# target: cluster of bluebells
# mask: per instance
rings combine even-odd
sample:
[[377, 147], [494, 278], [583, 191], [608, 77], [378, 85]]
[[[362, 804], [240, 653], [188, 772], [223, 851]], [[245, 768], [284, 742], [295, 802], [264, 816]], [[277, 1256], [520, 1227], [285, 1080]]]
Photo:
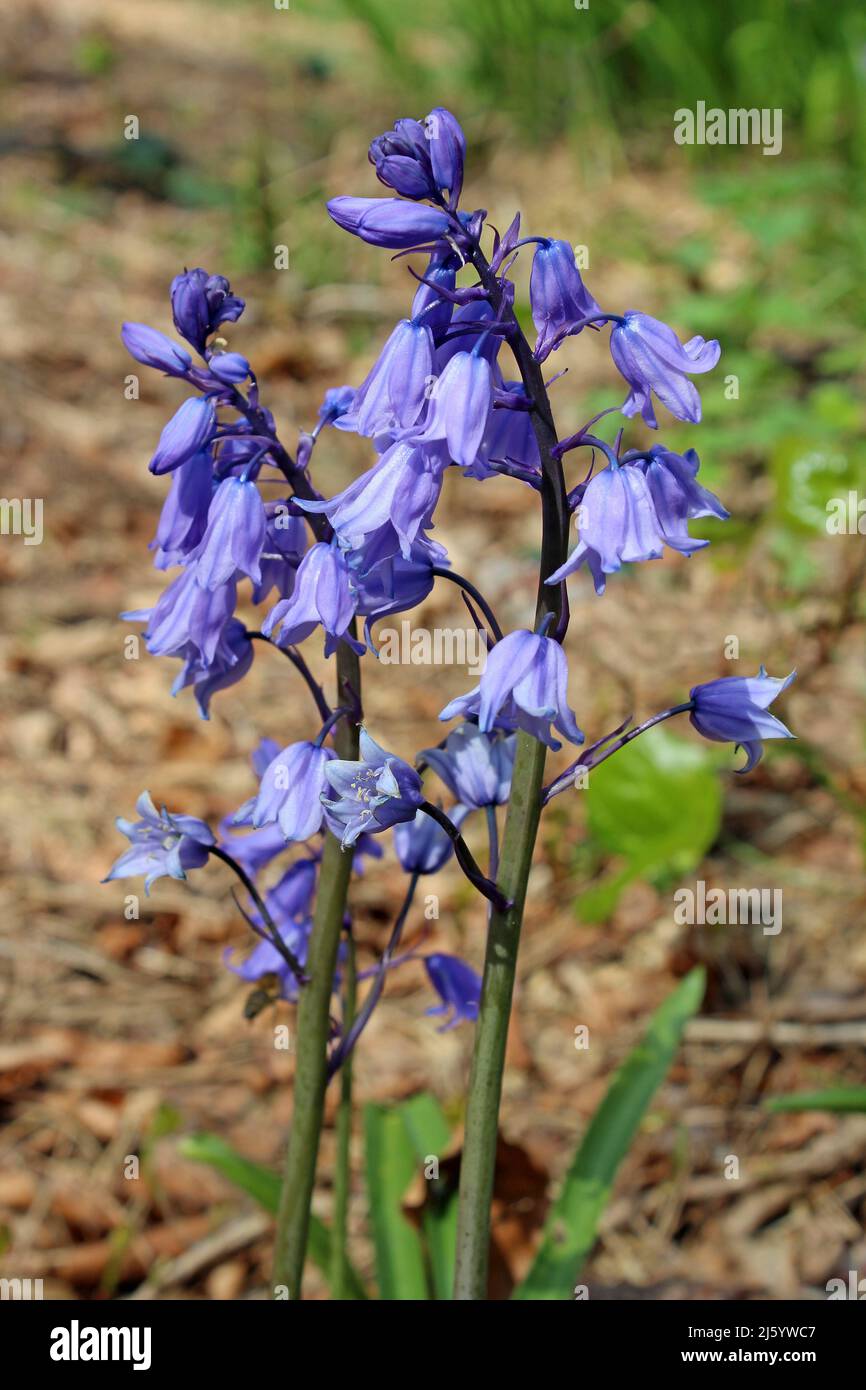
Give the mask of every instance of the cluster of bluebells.
[[[298, 648], [309, 643], [329, 657], [344, 643], [374, 656], [371, 627], [379, 617], [416, 608], [449, 569], [447, 551], [433, 535], [434, 517], [449, 469], [479, 484], [501, 475], [536, 493], [545, 489], [545, 467], [535, 427], [538, 402], [516, 367], [513, 265], [522, 251], [531, 256], [530, 291], [535, 363], [546, 363], [568, 338], [608, 328], [612, 362], [626, 393], [609, 411], [657, 430], [656, 402], [681, 422], [699, 423], [702, 405], [693, 378], [715, 368], [721, 347], [696, 336], [683, 343], [671, 327], [643, 312], [604, 310], [584, 283], [569, 242], [548, 236], [521, 237], [519, 214], [503, 236], [493, 230], [490, 260], [482, 250], [486, 213], [461, 207], [466, 144], [457, 118], [439, 107], [421, 121], [404, 119], [371, 143], [368, 157], [388, 197], [336, 196], [326, 209], [337, 226], [375, 247], [422, 256], [413, 297], [362, 383], [328, 391], [313, 430], [302, 432], [293, 454], [282, 443], [251, 364], [219, 335], [245, 308], [225, 278], [196, 268], [177, 275], [170, 288], [171, 314], [180, 342], [145, 324], [125, 323], [122, 338], [135, 360], [183, 383], [187, 395], [162, 431], [149, 466], [170, 481], [152, 547], [156, 569], [175, 572], [152, 609], [124, 615], [143, 623], [148, 651], [180, 661], [173, 694], [191, 685], [205, 719], [214, 694], [241, 681], [265, 643], [284, 648], [315, 694], [320, 727], [288, 747], [265, 739], [252, 759], [259, 789], [214, 835], [200, 820], [158, 812], [146, 796], [139, 802], [140, 821], [117, 823], [132, 844], [109, 874], [183, 877], [214, 853], [229, 858], [254, 885], [282, 853], [301, 850], [247, 919], [262, 939], [248, 959], [230, 966], [247, 981], [268, 981], [277, 995], [294, 1000], [304, 981], [290, 963], [306, 960], [324, 833], [333, 832], [361, 870], [365, 856], [381, 854], [377, 837], [392, 830], [395, 852], [410, 880], [439, 871], [454, 852], [466, 867], [461, 827], [473, 814], [507, 804], [519, 730], [554, 749], [585, 741], [569, 701], [564, 621], [489, 636], [489, 660], [477, 686], [447, 704], [439, 718], [460, 721], [441, 743], [418, 754], [418, 767], [384, 749], [362, 728], [358, 760], [339, 759], [330, 740], [339, 717], [361, 720], [359, 705], [330, 710]], [[709, 543], [688, 531], [692, 520], [729, 515], [719, 500], [698, 481], [699, 455], [663, 446], [622, 448], [622, 429], [612, 445], [593, 432], [598, 416], [552, 451], [559, 462], [577, 450], [592, 450], [591, 470], [567, 495], [580, 532], [574, 550], [543, 581], [563, 586], [585, 566], [598, 594], [623, 565], [660, 558], [666, 548], [687, 556]], [[753, 768], [765, 739], [791, 736], [767, 708], [788, 683], [767, 677], [763, 667], [756, 678], [723, 678], [695, 686], [683, 706], [701, 736], [742, 745]], [[367, 438], [375, 460], [343, 492], [324, 498], [313, 483], [313, 448], [328, 427]], [[464, 962], [438, 953], [422, 958], [450, 1024], [477, 1016], [480, 980]], [[426, 800], [421, 776], [426, 768], [455, 799], [447, 814]], [[252, 627], [236, 612], [241, 598], [262, 614]], [[585, 751], [584, 762], [608, 744], [612, 734]]]

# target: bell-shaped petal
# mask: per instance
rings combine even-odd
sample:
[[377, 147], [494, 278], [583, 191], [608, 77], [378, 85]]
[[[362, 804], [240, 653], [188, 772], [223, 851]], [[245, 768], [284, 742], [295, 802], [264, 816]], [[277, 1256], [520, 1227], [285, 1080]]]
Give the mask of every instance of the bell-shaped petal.
[[361, 653], [365, 647], [350, 636], [348, 630], [356, 611], [356, 601], [346, 560], [338, 546], [320, 541], [308, 551], [297, 570], [294, 589], [290, 598], [278, 602], [268, 615], [263, 625], [263, 632], [268, 637], [279, 626], [278, 644], [284, 647], [300, 643], [321, 625], [326, 635], [325, 655], [331, 655], [342, 638], [348, 641]]
[[116, 827], [130, 840], [130, 848], [117, 859], [103, 882], [141, 875], [145, 876], [145, 891], [148, 895], [152, 883], [164, 875], [181, 880], [186, 879], [186, 871], [204, 865], [208, 859], [209, 847], [215, 843], [215, 838], [206, 823], [194, 817], [172, 815], [164, 808], [159, 812], [146, 790], [138, 799], [135, 807], [140, 818], [136, 823], [118, 817]]
[[509, 798], [516, 747], [516, 736], [504, 736], [499, 732], [484, 733], [477, 725], [466, 723], [449, 733], [444, 748], [424, 749], [421, 755], [461, 803], [472, 809], [504, 804]]
[[204, 661], [197, 649], [191, 648], [182, 669], [172, 686], [171, 692], [174, 697], [188, 686], [192, 685], [201, 716], [205, 720], [209, 719], [210, 700], [214, 694], [239, 682], [249, 672], [253, 659], [253, 644], [248, 635], [245, 626], [240, 620], [232, 618], [223, 629], [213, 659], [209, 662]]
[[543, 361], [566, 337], [581, 332], [585, 318], [602, 313], [599, 306], [584, 284], [576, 264], [574, 250], [568, 242], [554, 239], [541, 239], [536, 249], [530, 279], [530, 297], [533, 320], [538, 334], [534, 354], [538, 361]]
[[158, 475], [168, 472], [180, 466], [195, 454], [204, 451], [212, 440], [217, 428], [216, 414], [212, 401], [206, 397], [195, 396], [186, 399], [163, 429], [158, 445], [149, 465], [151, 472]]
[[455, 116], [447, 109], [439, 107], [433, 109], [425, 119], [424, 126], [436, 190], [449, 192], [451, 209], [456, 208], [462, 188], [466, 145], [464, 133]]
[[523, 729], [554, 750], [562, 746], [551, 734], [550, 723], [571, 742], [581, 744], [584, 737], [567, 702], [568, 669], [565, 654], [560, 644], [552, 639], [522, 629], [511, 633], [495, 644], [488, 656], [486, 667], [478, 686], [466, 694], [451, 701], [439, 715], [441, 721], [458, 715], [476, 719], [482, 733], [490, 733], [503, 718], [513, 727]]
[[697, 335], [683, 345], [668, 325], [645, 314], [629, 311], [611, 332], [610, 347], [614, 362], [631, 389], [621, 411], [628, 418], [640, 412], [647, 426], [658, 428], [651, 397], [653, 392], [678, 420], [694, 423], [701, 420], [701, 404], [699, 394], [688, 376], [709, 371], [717, 365], [721, 350], [717, 340], [707, 341]]
[[[394, 826], [394, 846], [401, 865], [406, 872], [424, 875], [438, 872], [453, 854], [453, 844], [445, 830], [430, 816], [418, 809], [413, 819], [400, 822]], [[448, 815], [453, 823], [459, 825], [467, 813], [465, 808], [457, 808], [457, 815], [453, 809]]]
[[334, 420], [338, 429], [355, 431], [362, 435], [371, 437], [414, 426], [426, 404], [426, 394], [433, 367], [433, 340], [431, 328], [424, 324], [402, 319], [389, 337], [372, 369], [355, 394], [351, 407]]
[[490, 364], [481, 352], [457, 352], [448, 362], [434, 386], [429, 416], [421, 433], [416, 436], [416, 442], [445, 441], [453, 462], [467, 469], [474, 464], [489, 421], [493, 403], [493, 381]]
[[145, 636], [147, 649], [153, 655], [180, 655], [188, 658], [190, 646], [196, 649], [205, 664], [213, 663], [222, 633], [233, 614], [236, 600], [236, 583], [232, 580], [214, 590], [208, 590], [196, 582], [196, 564], [190, 564], [167, 586], [152, 610], [126, 613], [121, 615], [129, 621], [146, 621]]
[[322, 827], [323, 811], [320, 798], [325, 787], [325, 769], [335, 755], [331, 749], [305, 741], [286, 746], [270, 763], [264, 773], [253, 813], [253, 824], [256, 829], [276, 820], [287, 842], [307, 840]]
[[260, 558], [266, 536], [266, 517], [264, 505], [255, 482], [241, 478], [229, 477], [219, 484], [211, 500], [206, 531], [196, 554], [196, 580], [202, 587], [212, 590], [219, 588], [238, 573], [245, 574], [257, 585], [261, 579]]
[[744, 747], [747, 753], [747, 763], [740, 771], [749, 772], [760, 759], [763, 753], [762, 740], [795, 737], [788, 728], [768, 710], [769, 705], [795, 680], [796, 672], [792, 672], [785, 679], [768, 677], [762, 665], [754, 678], [726, 677], [695, 686], [690, 692], [692, 707], [690, 719], [699, 734], [713, 741], [733, 742]]
[[193, 455], [172, 473], [169, 491], [163, 506], [152, 548], [156, 549], [155, 566], [160, 569], [167, 569], [185, 561], [198, 545], [205, 531], [213, 490], [213, 461], [210, 453], [205, 451]]
[[362, 728], [360, 736], [360, 760], [333, 760], [324, 771], [334, 795], [323, 799], [329, 815], [329, 823], [342, 829], [343, 848], [353, 846], [363, 832], [374, 834], [400, 822], [414, 819], [415, 813], [423, 800], [420, 777], [416, 770], [399, 758], [383, 750]]
[[447, 1031], [463, 1022], [473, 1022], [477, 1020], [481, 997], [482, 981], [476, 972], [459, 958], [450, 955], [435, 953], [424, 957], [424, 963], [431, 984], [441, 1000], [440, 1005], [427, 1010], [428, 1015], [447, 1015], [446, 1022], [439, 1031]]

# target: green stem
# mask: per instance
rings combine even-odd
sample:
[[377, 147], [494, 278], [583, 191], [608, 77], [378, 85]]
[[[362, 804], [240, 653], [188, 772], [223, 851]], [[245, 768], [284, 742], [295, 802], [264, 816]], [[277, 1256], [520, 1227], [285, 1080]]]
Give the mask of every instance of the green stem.
[[[320, 869], [314, 922], [305, 969], [309, 981], [300, 991], [297, 1020], [298, 1046], [294, 1086], [293, 1114], [278, 1212], [274, 1265], [274, 1285], [287, 1287], [290, 1299], [300, 1299], [311, 1205], [327, 1081], [327, 1049], [330, 1032], [330, 1003], [353, 860], [352, 852], [342, 852], [340, 841], [329, 832], [326, 837]], [[338, 701], [351, 690], [360, 695], [359, 659], [354, 651], [343, 641], [337, 650]], [[358, 728], [346, 716], [335, 729], [335, 743], [339, 758], [353, 760], [358, 758]]]
[[[336, 1145], [331, 1270], [331, 1291], [333, 1300], [345, 1300], [348, 1296], [348, 1215], [351, 1179], [350, 1151], [352, 1122], [352, 1074], [353, 1060], [351, 1052], [346, 1058], [341, 1070], [340, 1102], [336, 1122]], [[344, 1034], [349, 1030], [355, 1014], [357, 973], [354, 939], [350, 931], [347, 935], [348, 948], [345, 969], [345, 983], [343, 1021]]]
[[[490, 1213], [495, 1171], [499, 1112], [506, 1046], [526, 890], [540, 815], [546, 748], [530, 734], [519, 733], [497, 885], [512, 906], [491, 912], [467, 1106], [464, 1146], [461, 1163], [454, 1299], [482, 1300], [486, 1297], [490, 1233]], [[542, 464], [542, 543], [535, 625], [551, 612], [561, 617], [563, 604], [562, 586], [545, 586], [544, 579], [563, 563], [567, 550], [569, 510], [562, 466], [552, 453], [557, 436], [542, 374], [512, 312], [504, 309], [498, 285], [480, 249], [471, 258], [496, 310], [515, 325], [510, 341], [525, 388], [534, 401], [532, 420]]]

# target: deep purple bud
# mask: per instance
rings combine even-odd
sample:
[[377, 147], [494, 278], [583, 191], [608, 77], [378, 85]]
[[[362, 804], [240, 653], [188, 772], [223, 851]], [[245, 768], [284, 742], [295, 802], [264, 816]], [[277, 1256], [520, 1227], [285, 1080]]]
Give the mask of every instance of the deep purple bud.
[[245, 380], [250, 374], [250, 365], [247, 359], [238, 353], [230, 352], [215, 353], [209, 360], [208, 368], [213, 376], [222, 383], [229, 384], [237, 384]]
[[441, 1005], [427, 1010], [428, 1015], [451, 1014], [439, 1031], [447, 1031], [462, 1022], [473, 1022], [477, 1020], [481, 995], [482, 981], [476, 972], [458, 957], [437, 953], [423, 957], [430, 982], [442, 1001]]
[[768, 706], [795, 680], [796, 672], [783, 679], [768, 677], [763, 664], [755, 678], [726, 677], [698, 685], [689, 692], [693, 706], [690, 718], [692, 724], [701, 735], [713, 741], [732, 742], [743, 746], [747, 754], [747, 764], [739, 771], [748, 772], [756, 765], [763, 753], [762, 740], [795, 737], [782, 722], [768, 712]]
[[331, 749], [306, 741], [289, 745], [278, 754], [265, 770], [253, 813], [253, 825], [257, 828], [276, 820], [286, 840], [299, 841], [308, 839], [321, 828], [324, 813], [320, 798], [326, 786], [324, 778], [326, 766], [335, 756]]
[[210, 505], [206, 532], [196, 554], [196, 580], [203, 587], [212, 591], [223, 585], [238, 572], [247, 576], [257, 585], [261, 579], [260, 558], [266, 534], [265, 508], [256, 484], [251, 481], [230, 476], [218, 485]]
[[127, 322], [122, 325], [121, 338], [129, 353], [139, 362], [163, 371], [172, 376], [182, 376], [192, 367], [192, 359], [186, 350], [173, 342], [164, 334], [144, 324], [132, 322]]
[[200, 352], [204, 351], [207, 339], [222, 322], [236, 322], [244, 309], [244, 300], [232, 295], [229, 283], [223, 276], [210, 276], [200, 267], [177, 275], [172, 282], [170, 294], [174, 322], [178, 332]]
[[436, 189], [449, 191], [451, 209], [456, 208], [462, 188], [466, 143], [462, 128], [454, 115], [445, 108], [435, 108], [425, 119], [425, 130]]
[[707, 341], [697, 335], [683, 345], [668, 325], [645, 314], [628, 311], [623, 322], [615, 325], [611, 333], [610, 350], [615, 364], [631, 389], [621, 411], [627, 418], [639, 413], [650, 428], [658, 428], [651, 397], [653, 392], [677, 419], [697, 424], [701, 418], [701, 404], [698, 392], [687, 376], [712, 370], [718, 362], [721, 350], [717, 340]]
[[205, 397], [196, 396], [186, 399], [163, 429], [158, 445], [149, 465], [151, 472], [160, 475], [177, 468], [193, 455], [205, 449], [211, 441], [216, 431], [217, 425], [215, 409], [211, 400]]
[[397, 199], [376, 199], [342, 196], [332, 199], [327, 205], [328, 214], [339, 226], [371, 244], [394, 250], [404, 250], [443, 238], [451, 227], [448, 216], [443, 211]]

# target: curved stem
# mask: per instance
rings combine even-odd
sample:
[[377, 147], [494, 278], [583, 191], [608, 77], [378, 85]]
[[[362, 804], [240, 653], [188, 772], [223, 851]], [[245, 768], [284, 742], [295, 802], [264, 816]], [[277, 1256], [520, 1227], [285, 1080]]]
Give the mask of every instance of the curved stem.
[[300, 985], [308, 983], [303, 968], [295, 955], [283, 941], [260, 894], [252, 880], [240, 864], [228, 853], [216, 845], [207, 846], [209, 853], [231, 867], [252, 899], [261, 916], [267, 930], [267, 938], [278, 952], [289, 967]]
[[[454, 1295], [456, 1300], [480, 1300], [486, 1298], [492, 1198], [503, 1070], [525, 896], [539, 820], [546, 747], [523, 730], [518, 735], [510, 801], [506, 819], [498, 881], [499, 890], [511, 905], [491, 912], [467, 1106], [464, 1148], [461, 1163], [459, 1210]], [[562, 564], [567, 553], [570, 514], [562, 464], [554, 453], [557, 435], [541, 368], [520, 328], [483, 253], [476, 245], [471, 257], [496, 312], [513, 321], [514, 331], [509, 338], [526, 392], [534, 402], [531, 418], [541, 460], [542, 542], [534, 629], [553, 612], [557, 639], [563, 639], [568, 619], [561, 586], [547, 586], [544, 580]]]
[[[348, 1057], [342, 1071], [339, 1104], [336, 1122], [336, 1149], [334, 1183], [334, 1206], [330, 1279], [332, 1297], [336, 1300], [345, 1300], [348, 1296], [348, 1215], [351, 1181], [352, 1079], [352, 1058]], [[343, 1016], [344, 1029], [352, 1025], [356, 1005], [356, 952], [353, 934], [349, 930], [345, 977]]]
[[412, 904], [420, 875], [417, 871], [411, 875], [404, 901], [396, 918], [389, 940], [377, 966], [373, 983], [357, 1015], [330, 1059], [328, 1070], [331, 1076], [342, 1066], [346, 1065], [359, 1038], [364, 1030], [381, 995], [388, 971], [393, 962], [394, 955], [399, 945], [407, 916]]
[[251, 640], [258, 640], [264, 642], [284, 655], [295, 667], [299, 671], [315, 701], [323, 721], [327, 721], [331, 717], [332, 713], [321, 687], [315, 679], [305, 660], [294, 647], [282, 647], [263, 633], [258, 631], [247, 629], [246, 636]]
[[492, 608], [478, 589], [473, 583], [454, 571], [443, 566], [431, 566], [431, 573], [435, 576], [449, 580], [456, 584], [474, 600], [490, 625], [495, 641], [502, 641], [503, 634]]
[[581, 769], [591, 770], [638, 736], [658, 724], [681, 713], [690, 711], [693, 707], [692, 700], [676, 705], [649, 718], [643, 724], [623, 733], [630, 719], [611, 733], [588, 748], [542, 792], [542, 806], [546, 805], [552, 798], [573, 784], [576, 772]]
[[423, 801], [418, 808], [436, 821], [451, 839], [457, 860], [466, 877], [498, 910], [507, 910], [509, 903], [508, 898], [500, 890], [494, 882], [483, 874], [468, 846], [457, 828], [443, 810], [428, 801]]
[[[339, 840], [328, 831], [323, 850], [313, 928], [306, 963], [309, 982], [300, 995], [298, 1010], [298, 1047], [294, 1086], [294, 1107], [278, 1213], [274, 1263], [274, 1285], [287, 1287], [291, 1299], [300, 1299], [309, 1225], [309, 1219], [327, 1082], [327, 1051], [330, 1033], [330, 1003], [353, 860], [352, 853], [343, 853]], [[338, 687], [361, 691], [359, 657], [347, 642], [340, 642], [336, 655]], [[358, 759], [358, 724], [355, 716], [340, 720], [334, 738], [339, 758], [350, 760]]]

